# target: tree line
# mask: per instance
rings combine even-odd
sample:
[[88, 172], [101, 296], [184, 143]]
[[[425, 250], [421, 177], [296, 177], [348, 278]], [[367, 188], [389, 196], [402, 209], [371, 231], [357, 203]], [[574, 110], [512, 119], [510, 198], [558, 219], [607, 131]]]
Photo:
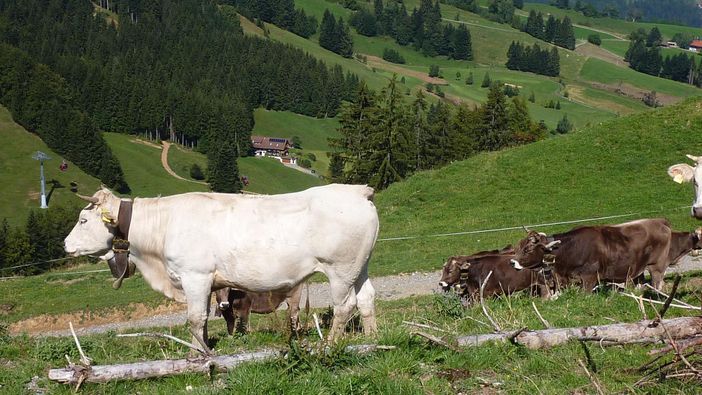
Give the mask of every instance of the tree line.
[[619, 18], [630, 21], [642, 21], [679, 24], [698, 27], [702, 26], [702, 12], [699, 11], [697, 0], [574, 0], [532, 0], [533, 2], [550, 4], [563, 9], [573, 9], [588, 17], [602, 17]]
[[[26, 58], [37, 64], [37, 81], [49, 87], [36, 87], [37, 102], [47, 107], [41, 118], [42, 131], [36, 129], [30, 121], [38, 117], [27, 111], [14, 110], [18, 121], [37, 133], [49, 143], [55, 141], [66, 145], [67, 157], [83, 168], [89, 162], [94, 167], [84, 168], [88, 174], [99, 174], [102, 169], [113, 168], [116, 179], [122, 174], [116, 161], [110, 161], [107, 146], [96, 135], [95, 130], [129, 133], [153, 132], [162, 138], [177, 135], [209, 156], [212, 163], [232, 163], [214, 160], [222, 149], [233, 150], [238, 157], [250, 154], [250, 132], [253, 126], [253, 109], [260, 106], [318, 117], [335, 116], [342, 101], [350, 98], [358, 83], [358, 76], [343, 72], [339, 66], [330, 67], [301, 50], [269, 40], [244, 35], [234, 8], [226, 4], [193, 0], [117, 0], [110, 2], [112, 10], [118, 14], [118, 21], [106, 20], [99, 14], [93, 15], [93, 3], [83, 0], [66, 0], [49, 6], [42, 0], [9, 0], [0, 3], [0, 20], [7, 21], [0, 30], [0, 41], [26, 53]], [[57, 89], [63, 97], [68, 97], [86, 116], [82, 117], [61, 107], [47, 109], [58, 104], [40, 95]], [[23, 68], [3, 74], [0, 78], [9, 79], [18, 92], [26, 91], [25, 76], [20, 71], [28, 68], [14, 62]], [[2, 90], [10, 109], [22, 104]], [[13, 62], [14, 56], [3, 50], [3, 62]], [[75, 132], [66, 131], [66, 125], [75, 128]], [[80, 148], [93, 140], [89, 148]], [[53, 72], [56, 78], [44, 77]], [[117, 181], [105, 183], [114, 186]]]
[[648, 33], [643, 29], [639, 29], [633, 32], [629, 35], [630, 41], [629, 47], [625, 55], [625, 59], [629, 64], [632, 69], [651, 75], [686, 83], [693, 84], [699, 87], [702, 83], [701, 72], [693, 57], [681, 52], [672, 56], [668, 55], [664, 59], [662, 55], [660, 46], [663, 40], [662, 35], [657, 27], [653, 27]]
[[439, 55], [447, 56], [453, 59], [468, 60], [473, 58], [472, 42], [470, 32], [463, 24], [456, 28], [451, 24], [443, 24], [441, 14], [439, 1], [421, 0], [419, 8], [414, 8], [410, 15], [403, 2], [389, 2], [385, 5], [382, 0], [374, 0], [372, 11], [360, 6], [350, 19], [350, 23], [359, 34], [367, 36], [385, 35], [394, 38], [397, 43], [404, 46], [411, 45], [423, 54], [431, 57]]
[[567, 15], [562, 19], [557, 19], [551, 14], [545, 23], [542, 13], [531, 10], [524, 26], [523, 31], [532, 36], [539, 39], [567, 49], [575, 50], [575, 36], [573, 27], [570, 19]]
[[555, 46], [550, 49], [543, 49], [536, 43], [531, 46], [524, 45], [520, 42], [513, 41], [508, 49], [506, 67], [512, 70], [526, 71], [549, 76], [558, 76], [560, 72], [560, 62], [558, 50]]
[[336, 53], [344, 57], [349, 58], [353, 55], [353, 40], [348, 26], [340, 16], [337, 20], [327, 8], [323, 15], [322, 21], [320, 26], [319, 45], [324, 48]]
[[257, 19], [274, 24], [279, 27], [305, 38], [309, 37], [316, 33], [318, 24], [316, 17], [307, 15], [303, 9], [296, 9], [293, 0], [223, 0], [222, 4], [228, 4], [235, 7], [240, 14], [251, 20]]
[[403, 101], [401, 84], [394, 77], [381, 92], [375, 93], [362, 82], [352, 102], [343, 104], [340, 114], [340, 137], [330, 141], [333, 151], [330, 162], [330, 172], [333, 182], [366, 183], [378, 189], [383, 189], [417, 171], [439, 167], [455, 160], [461, 160], [482, 151], [490, 151], [535, 141], [544, 137], [547, 131], [544, 124], [532, 121], [525, 101], [518, 96], [508, 100], [500, 83], [493, 83], [490, 88], [487, 101], [482, 107], [472, 109], [465, 105], [455, 108], [442, 102], [429, 103], [420, 89], [410, 103]]
[[51, 210], [40, 210], [34, 209], [30, 211], [23, 226], [10, 226], [6, 218], [0, 221], [0, 277], [15, 275], [29, 275], [38, 274], [63, 264], [62, 262], [47, 262], [64, 256], [63, 242], [66, 236], [75, 224], [75, 219], [81, 208], [73, 207], [52, 206]]

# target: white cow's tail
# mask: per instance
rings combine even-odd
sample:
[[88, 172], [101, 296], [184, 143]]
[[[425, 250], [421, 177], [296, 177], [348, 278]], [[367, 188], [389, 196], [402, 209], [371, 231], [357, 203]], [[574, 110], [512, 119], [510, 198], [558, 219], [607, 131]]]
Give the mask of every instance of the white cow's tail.
[[363, 187], [362, 194], [366, 199], [372, 202], [373, 202], [375, 193], [374, 188], [371, 187], [366, 185], [366, 186]]

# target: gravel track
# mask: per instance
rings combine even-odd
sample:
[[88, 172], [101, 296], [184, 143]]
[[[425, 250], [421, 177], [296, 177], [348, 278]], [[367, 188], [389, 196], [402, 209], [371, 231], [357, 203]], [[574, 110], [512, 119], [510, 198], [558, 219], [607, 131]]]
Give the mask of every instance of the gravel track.
[[[380, 300], [395, 300], [420, 295], [430, 294], [438, 289], [438, 283], [441, 274], [439, 270], [434, 272], [405, 274], [372, 278], [373, 285], [376, 290], [376, 297]], [[77, 329], [76, 334], [81, 335], [104, 333], [110, 331], [122, 331], [128, 329], [133, 329], [155, 327], [168, 327], [182, 325], [186, 322], [185, 310], [176, 313], [153, 316], [149, 318], [91, 326]], [[310, 308], [323, 308], [331, 305], [328, 283], [314, 283], [309, 285]], [[667, 274], [676, 273], [682, 273], [697, 270], [702, 270], [702, 256], [692, 257], [687, 255], [676, 265], [668, 269]], [[48, 331], [35, 335], [40, 336], [71, 336], [69, 329], [59, 331]], [[304, 306], [307, 292], [303, 291], [302, 305]], [[221, 318], [210, 317], [216, 320]]]

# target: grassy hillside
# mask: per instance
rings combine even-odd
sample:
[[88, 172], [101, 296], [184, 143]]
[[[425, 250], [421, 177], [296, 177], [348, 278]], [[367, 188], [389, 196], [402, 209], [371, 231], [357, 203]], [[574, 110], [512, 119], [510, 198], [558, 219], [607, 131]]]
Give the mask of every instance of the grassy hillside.
[[[44, 170], [47, 183], [47, 195], [51, 192], [48, 203], [49, 207], [56, 205], [79, 204], [80, 200], [75, 197], [69, 190], [71, 181], [79, 183], [81, 193], [87, 194], [97, 189], [100, 184], [98, 180], [84, 173], [76, 166], [69, 162], [69, 166], [67, 172], [60, 172], [59, 167], [62, 160], [61, 156], [52, 151], [35, 135], [30, 133], [14, 122], [8, 110], [0, 105], [0, 184], [2, 188], [0, 195], [0, 220], [6, 217], [11, 225], [24, 225], [29, 210], [40, 206], [40, 174], [39, 163], [31, 157], [37, 151], [41, 151], [49, 155], [52, 159], [45, 163]], [[56, 187], [51, 193], [52, 179], [57, 181]]]
[[[418, 236], [412, 240], [378, 241], [370, 271], [375, 274], [406, 271], [439, 269], [447, 256], [495, 248], [517, 241], [523, 234], [521, 230], [438, 237], [431, 235], [519, 226], [631, 213], [630, 217], [601, 221], [608, 223], [646, 217], [665, 216], [671, 220], [676, 229], [689, 230], [700, 224], [689, 217], [689, 206], [693, 193], [691, 185], [679, 185], [670, 181], [666, 173], [667, 166], [685, 161], [684, 153], [701, 154], [702, 140], [690, 138], [690, 134], [702, 127], [702, 100], [697, 99], [675, 106], [606, 122], [572, 134], [505, 151], [483, 154], [436, 171], [421, 173], [378, 194], [376, 200], [381, 218], [381, 239], [395, 237]], [[574, 224], [538, 228], [546, 232], [569, 230]]]

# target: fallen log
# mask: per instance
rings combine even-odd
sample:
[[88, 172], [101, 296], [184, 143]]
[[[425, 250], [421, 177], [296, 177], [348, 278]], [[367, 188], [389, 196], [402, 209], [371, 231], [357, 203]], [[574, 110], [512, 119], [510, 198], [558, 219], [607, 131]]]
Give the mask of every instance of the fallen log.
[[668, 334], [674, 339], [682, 339], [702, 334], [702, 317], [682, 317], [670, 319], [661, 320], [659, 325], [655, 327], [649, 327], [651, 320], [646, 320], [633, 323], [622, 323], [605, 325], [570, 328], [557, 328], [534, 331], [523, 331], [516, 336], [511, 332], [472, 335], [457, 337], [456, 344], [460, 347], [469, 347], [478, 346], [488, 342], [506, 342], [511, 341], [531, 349], [547, 348], [565, 343], [571, 340], [585, 340], [600, 339], [604, 345], [635, 343], [645, 342], [650, 343], [662, 342], [668, 338]]
[[[186, 373], [203, 373], [208, 374], [213, 371], [222, 372], [232, 369], [245, 362], [264, 361], [284, 356], [284, 350], [271, 349], [254, 352], [228, 355], [205, 357], [194, 359], [160, 360], [111, 365], [100, 365], [86, 366], [74, 364], [65, 368], [49, 369], [48, 379], [68, 384], [75, 384], [83, 382], [102, 383], [123, 380], [132, 380], [170, 376]], [[364, 354], [380, 350], [394, 349], [394, 347], [371, 344], [346, 346], [346, 351]]]

